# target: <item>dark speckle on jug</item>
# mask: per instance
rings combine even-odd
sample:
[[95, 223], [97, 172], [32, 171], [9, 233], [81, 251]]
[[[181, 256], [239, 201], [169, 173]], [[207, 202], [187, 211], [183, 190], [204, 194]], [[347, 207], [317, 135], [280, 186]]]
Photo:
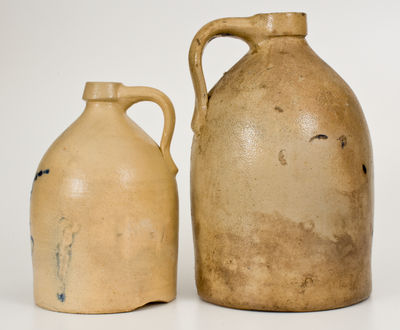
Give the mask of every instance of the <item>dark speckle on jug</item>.
[[341, 148], [343, 149], [347, 144], [347, 137], [345, 135], [341, 135], [338, 139], [340, 142]]
[[57, 293], [57, 299], [62, 302], [66, 301], [65, 300], [65, 293], [63, 292], [61, 293]]
[[31, 234], [30, 238], [31, 242], [31, 254], [33, 254], [34, 244], [34, 239]]
[[41, 170], [37, 172], [34, 178], [34, 182], [35, 181], [40, 177], [45, 174], [49, 174], [50, 173], [50, 169], [44, 169], [46, 170]]
[[280, 150], [280, 151], [278, 155], [278, 159], [281, 165], [287, 165], [286, 154], [286, 153], [285, 149], [284, 149]]
[[307, 288], [311, 287], [313, 285], [314, 281], [312, 275], [308, 275], [310, 276], [306, 276], [300, 285], [300, 293], [304, 294]]
[[365, 164], [362, 165], [362, 169], [365, 175], [366, 173], [367, 175], [367, 168]]
[[316, 135], [311, 138], [310, 138], [309, 142], [311, 142], [316, 139], [320, 140], [324, 140], [328, 139], [328, 136], [323, 134], [320, 134]]

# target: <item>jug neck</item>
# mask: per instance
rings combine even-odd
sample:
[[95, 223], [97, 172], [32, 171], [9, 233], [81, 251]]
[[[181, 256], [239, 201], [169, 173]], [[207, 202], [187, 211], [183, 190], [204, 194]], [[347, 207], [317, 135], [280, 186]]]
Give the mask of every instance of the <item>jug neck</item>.
[[300, 48], [309, 47], [309, 46], [304, 36], [277, 36], [277, 37], [267, 38], [261, 41], [257, 44], [257, 48], [261, 51], [265, 51], [266, 50], [270, 51], [272, 46], [275, 49], [282, 50], [285, 48], [289, 48], [296, 49]]
[[87, 101], [85, 109], [85, 111], [91, 111], [89, 112], [96, 111], [101, 111], [106, 112], [104, 111], [111, 112], [124, 112], [125, 110], [119, 102], [109, 101]]

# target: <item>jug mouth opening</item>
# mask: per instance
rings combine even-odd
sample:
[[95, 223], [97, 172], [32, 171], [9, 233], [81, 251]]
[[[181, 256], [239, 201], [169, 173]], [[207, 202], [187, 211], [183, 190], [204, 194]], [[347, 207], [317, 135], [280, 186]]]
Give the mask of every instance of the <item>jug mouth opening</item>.
[[82, 99], [86, 101], [101, 101], [114, 102], [118, 100], [118, 89], [122, 84], [118, 82], [87, 82], [85, 87]]
[[307, 17], [306, 13], [302, 12], [278, 12], [274, 13], [263, 13], [255, 15], [255, 17], [258, 21], [258, 25], [271, 37], [284, 36], [301, 36], [305, 37], [307, 34]]

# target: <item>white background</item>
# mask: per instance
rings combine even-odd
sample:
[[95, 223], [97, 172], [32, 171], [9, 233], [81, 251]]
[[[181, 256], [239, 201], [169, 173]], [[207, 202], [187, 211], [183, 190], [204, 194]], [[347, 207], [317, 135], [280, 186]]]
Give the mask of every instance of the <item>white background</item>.
[[[399, 95], [400, 25], [400, 1], [338, 0], [334, 1], [308, 0], [276, 0], [248, 1], [218, 0], [110, 1], [1, 0], [0, 5], [0, 132], [1, 158], [0, 211], [1, 218], [0, 247], [0, 329], [75, 329], [218, 329], [292, 328], [301, 329], [400, 329], [400, 217]], [[194, 95], [187, 63], [187, 55], [191, 40], [199, 28], [210, 20], [231, 16], [249, 16], [259, 12], [302, 11], [308, 13], [309, 42], [313, 49], [350, 84], [363, 107], [372, 136], [375, 161], [375, 225], [373, 255], [373, 293], [369, 300], [351, 307], [332, 311], [312, 313], [279, 313], [240, 311], [216, 306], [203, 302], [197, 297], [194, 282], [194, 263], [190, 213], [189, 184], [191, 133], [190, 124], [194, 102]], [[33, 305], [29, 230], [29, 193], [36, 168], [43, 154], [54, 140], [83, 110], [82, 92], [86, 81], [119, 81], [129, 85], [145, 85], [159, 88], [169, 96], [175, 105], [177, 119], [172, 154], [180, 170], [177, 177], [180, 197], [180, 248], [177, 298], [173, 303], [151, 305], [130, 313], [110, 315], [71, 315], [45, 311]], [[209, 44], [204, 55], [205, 72], [209, 88], [247, 51], [247, 46], [239, 40], [221, 38]], [[158, 142], [163, 124], [161, 112], [153, 103], [140, 103], [128, 113]]]

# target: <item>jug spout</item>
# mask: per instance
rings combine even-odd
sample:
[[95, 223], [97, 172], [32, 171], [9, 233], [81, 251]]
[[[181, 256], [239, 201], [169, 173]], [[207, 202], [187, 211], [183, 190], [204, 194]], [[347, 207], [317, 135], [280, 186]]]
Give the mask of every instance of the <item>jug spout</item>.
[[262, 39], [257, 41], [261, 42], [264, 39], [269, 37], [288, 36], [301, 36], [303, 37], [307, 35], [307, 27], [306, 14], [297, 12], [287, 12], [283, 13], [275, 13], [259, 14], [252, 17], [258, 29], [258, 37]]
[[105, 101], [114, 102], [118, 100], [118, 90], [122, 84], [117, 82], [87, 82], [84, 91], [83, 96], [83, 100], [88, 101]]

